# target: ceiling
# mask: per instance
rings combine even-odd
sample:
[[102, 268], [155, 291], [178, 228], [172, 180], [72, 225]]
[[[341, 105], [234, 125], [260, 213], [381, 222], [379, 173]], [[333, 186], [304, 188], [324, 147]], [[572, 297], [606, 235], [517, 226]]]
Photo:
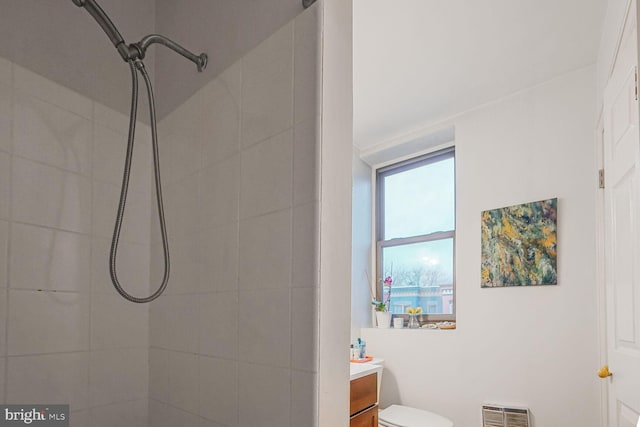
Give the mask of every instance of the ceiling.
[[385, 143], [451, 116], [595, 62], [607, 0], [354, 0], [354, 143], [361, 149], [375, 150], [375, 146]]

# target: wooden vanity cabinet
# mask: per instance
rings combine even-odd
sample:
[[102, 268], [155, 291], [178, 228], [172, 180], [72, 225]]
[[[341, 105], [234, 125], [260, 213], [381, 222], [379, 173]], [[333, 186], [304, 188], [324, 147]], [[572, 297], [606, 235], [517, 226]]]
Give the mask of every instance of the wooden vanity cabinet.
[[378, 427], [377, 383], [377, 372], [369, 375], [350, 381], [350, 427]]

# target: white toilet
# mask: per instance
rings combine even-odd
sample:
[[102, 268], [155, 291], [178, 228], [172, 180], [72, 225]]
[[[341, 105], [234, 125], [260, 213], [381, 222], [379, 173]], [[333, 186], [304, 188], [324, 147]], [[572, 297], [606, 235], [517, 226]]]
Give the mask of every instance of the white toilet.
[[378, 418], [380, 427], [453, 427], [453, 422], [446, 418], [428, 411], [400, 405], [392, 405], [383, 410], [379, 411]]
[[[406, 406], [398, 405], [392, 405], [378, 412], [378, 419], [379, 427], [453, 427], [453, 422], [446, 418], [437, 414], [428, 411]], [[381, 370], [378, 380], [378, 402], [379, 400], [379, 395], [382, 372]], [[382, 362], [378, 364], [382, 367]]]

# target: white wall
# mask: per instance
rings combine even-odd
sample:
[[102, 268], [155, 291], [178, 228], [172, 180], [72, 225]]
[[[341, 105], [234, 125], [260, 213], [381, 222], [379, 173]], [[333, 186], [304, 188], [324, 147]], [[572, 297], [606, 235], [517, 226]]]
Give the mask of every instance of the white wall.
[[359, 157], [359, 150], [353, 149], [353, 159], [352, 208], [352, 260], [351, 283], [351, 342], [360, 336], [360, 329], [371, 326], [372, 318], [372, 305], [370, 304], [372, 295], [371, 286], [374, 286], [370, 282], [375, 279], [371, 268], [372, 252], [376, 248], [371, 239], [372, 227], [372, 168]]
[[[102, 427], [117, 425], [147, 427], [148, 383], [148, 306], [129, 303], [116, 294], [110, 282], [108, 267], [110, 240], [117, 206], [126, 142], [127, 117], [0, 57], [0, 337], [0, 402], [5, 403], [48, 403], [70, 404], [72, 425]], [[137, 295], [146, 295], [149, 283], [150, 167], [150, 149], [148, 127], [138, 125], [139, 134], [118, 259], [119, 275], [124, 288]]]
[[319, 177], [320, 185], [320, 280], [318, 340], [318, 422], [320, 427], [336, 427], [347, 426], [349, 422], [349, 376], [348, 372], [350, 304], [351, 248], [351, 199], [353, 114], [352, 29], [352, 0], [322, 0], [319, 4], [323, 12], [322, 32], [321, 97], [322, 116]]
[[[605, 86], [608, 81], [617, 49], [617, 44], [621, 35], [627, 11], [634, 0], [608, 0], [604, 19], [602, 32], [598, 54], [597, 69], [598, 97], [598, 105], [602, 105], [602, 96]], [[634, 6], [633, 10], [637, 10]]]
[[[537, 426], [571, 426], [594, 427], [600, 424], [599, 382], [595, 374], [598, 358], [595, 264], [595, 179], [594, 132], [596, 96], [595, 67], [588, 67], [457, 116], [449, 122], [456, 127], [457, 189], [457, 239], [456, 243], [457, 331], [363, 329], [362, 336], [367, 341], [369, 353], [385, 359], [381, 396], [382, 406], [398, 403], [432, 410], [451, 418], [457, 427], [480, 425], [480, 404], [487, 402], [521, 405], [531, 408]], [[480, 211], [558, 196], [558, 285], [523, 288], [480, 289]]]

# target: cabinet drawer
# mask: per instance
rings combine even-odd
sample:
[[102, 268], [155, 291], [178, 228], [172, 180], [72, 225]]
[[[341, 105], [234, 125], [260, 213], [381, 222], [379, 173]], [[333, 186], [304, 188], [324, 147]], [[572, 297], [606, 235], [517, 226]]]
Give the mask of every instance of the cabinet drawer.
[[378, 427], [378, 404], [369, 409], [357, 415], [352, 417], [350, 421], [350, 427]]
[[377, 402], [377, 372], [369, 375], [350, 381], [350, 414], [352, 415], [357, 413], [376, 404]]

